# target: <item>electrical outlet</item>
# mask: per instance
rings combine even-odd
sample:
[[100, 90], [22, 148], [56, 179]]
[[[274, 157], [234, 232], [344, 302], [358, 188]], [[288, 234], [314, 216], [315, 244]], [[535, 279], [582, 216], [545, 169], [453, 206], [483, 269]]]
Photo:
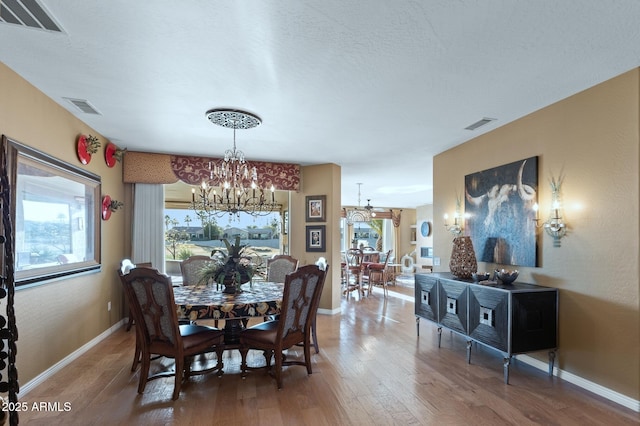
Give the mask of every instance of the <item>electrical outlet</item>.
[[111, 302], [110, 300], [107, 304], [107, 310], [110, 311], [111, 311]]
[[436, 266], [440, 266], [440, 258], [438, 257], [434, 257], [433, 260], [433, 265]]

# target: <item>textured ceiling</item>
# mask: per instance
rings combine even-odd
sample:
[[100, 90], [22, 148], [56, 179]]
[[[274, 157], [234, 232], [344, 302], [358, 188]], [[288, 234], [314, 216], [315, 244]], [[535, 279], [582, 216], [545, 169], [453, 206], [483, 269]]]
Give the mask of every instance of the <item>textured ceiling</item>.
[[[249, 159], [314, 164], [333, 162], [342, 167], [342, 200], [344, 205], [358, 204], [357, 182], [362, 182], [362, 206], [369, 198], [374, 206], [409, 207], [432, 203], [432, 156], [472, 138], [640, 65], [640, 2], [635, 0], [489, 1], [444, 0], [347, 2], [343, 0], [308, 1], [230, 0], [206, 1], [38, 0], [62, 29], [62, 34], [0, 22], [0, 61], [115, 143], [132, 150], [217, 156], [232, 145], [232, 131], [209, 123], [204, 112], [215, 107], [243, 108], [262, 117], [261, 127], [237, 132], [237, 143]], [[101, 114], [83, 114], [64, 98], [87, 99]], [[463, 129], [485, 116], [498, 119], [474, 132]]]

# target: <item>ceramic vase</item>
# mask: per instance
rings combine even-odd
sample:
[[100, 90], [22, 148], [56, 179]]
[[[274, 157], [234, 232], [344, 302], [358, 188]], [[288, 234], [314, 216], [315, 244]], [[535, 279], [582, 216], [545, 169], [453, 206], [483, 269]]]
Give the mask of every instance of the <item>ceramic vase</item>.
[[453, 240], [453, 246], [449, 265], [451, 273], [456, 277], [468, 279], [472, 277], [472, 274], [477, 272], [477, 262], [471, 238], [467, 236], [463, 236], [457, 237]]

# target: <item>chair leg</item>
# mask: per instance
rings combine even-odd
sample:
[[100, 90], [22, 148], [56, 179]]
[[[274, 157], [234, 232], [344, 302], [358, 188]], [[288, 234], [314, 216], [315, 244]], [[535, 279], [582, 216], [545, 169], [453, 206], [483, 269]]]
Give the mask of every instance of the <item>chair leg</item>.
[[262, 352], [265, 359], [266, 364], [266, 368], [268, 371], [271, 367], [271, 360], [273, 356], [274, 352], [275, 351], [270, 350], [266, 350]]
[[247, 359], [246, 361], [248, 351], [248, 347], [240, 346], [239, 351], [241, 355], [241, 375], [243, 379], [246, 378], [248, 368], [247, 367]]
[[138, 393], [141, 394], [143, 393], [145, 388], [149, 373], [150, 365], [150, 358], [151, 354], [144, 351], [142, 353], [142, 363], [140, 371], [140, 376], [138, 389]]
[[138, 334], [137, 330], [136, 329], [136, 337], [135, 350], [134, 357], [131, 369], [132, 372], [134, 372], [140, 362], [142, 353], [140, 346]]
[[[183, 373], [185, 368], [185, 361], [184, 359], [176, 358], [175, 361], [175, 371], [174, 392], [173, 390], [172, 400], [177, 400], [179, 396], [181, 386], [183, 377]], [[186, 362], [186, 368], [190, 368], [190, 362]]]
[[224, 372], [223, 370], [224, 364], [222, 360], [223, 358], [224, 346], [219, 344], [216, 348], [217, 362], [216, 368], [218, 369], [218, 376], [220, 377], [222, 376]]
[[310, 351], [310, 347], [309, 338], [305, 339], [304, 350], [305, 363], [308, 375], [312, 375], [311, 355]]
[[[187, 379], [191, 376], [191, 366], [193, 362], [194, 358], [194, 356], [184, 357], [183, 365], [182, 369], [184, 373], [184, 378]], [[177, 370], [177, 362], [176, 364], [176, 372]]]
[[319, 348], [317, 339], [316, 326], [316, 318], [315, 315], [312, 321], [311, 328], [313, 343], [316, 355], [317, 354], [319, 353]]
[[[275, 356], [275, 376], [277, 384], [277, 388], [280, 389], [282, 388], [282, 375], [283, 359], [283, 355], [282, 351], [276, 351]], [[308, 345], [305, 346], [308, 348]], [[308, 349], [304, 350], [307, 351]]]
[[133, 314], [132, 316], [131, 310], [129, 310], [128, 325], [127, 323], [126, 330], [127, 332], [130, 331], [131, 328], [134, 323]]

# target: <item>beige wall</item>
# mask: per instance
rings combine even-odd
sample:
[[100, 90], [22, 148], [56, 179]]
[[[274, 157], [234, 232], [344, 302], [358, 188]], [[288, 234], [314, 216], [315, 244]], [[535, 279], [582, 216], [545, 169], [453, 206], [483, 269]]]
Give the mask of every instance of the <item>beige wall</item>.
[[[320, 311], [326, 313], [338, 313], [340, 309], [340, 228], [341, 192], [340, 186], [341, 178], [341, 170], [339, 166], [334, 164], [317, 165], [301, 167], [301, 192], [291, 193], [291, 203], [290, 226], [291, 234], [289, 238], [292, 256], [299, 259], [301, 265], [313, 263], [321, 256], [326, 258], [330, 266], [330, 274], [326, 280], [320, 304]], [[306, 197], [314, 195], [326, 195], [326, 222], [306, 222]], [[326, 231], [325, 252], [306, 252], [306, 227], [310, 225], [326, 225]]]
[[[539, 200], [543, 217], [550, 204], [549, 178], [563, 170], [566, 177], [562, 188], [569, 231], [558, 249], [552, 246], [552, 239], [543, 233], [539, 236], [541, 263], [540, 268], [521, 268], [521, 281], [560, 288], [558, 365], [561, 369], [638, 400], [640, 396], [640, 340], [638, 247], [639, 221], [639, 129], [640, 72], [636, 69], [547, 107], [439, 155], [434, 160], [434, 248], [443, 263], [434, 270], [447, 271], [451, 248], [451, 236], [444, 230], [443, 213], [455, 210], [455, 194], [464, 190], [464, 175], [534, 156], [539, 156]], [[480, 263], [479, 270], [491, 270], [497, 265]]]
[[[124, 250], [123, 234], [125, 214], [119, 211], [112, 215], [109, 221], [102, 221], [102, 271], [16, 291], [15, 298], [15, 308], [19, 335], [17, 363], [19, 382], [23, 385], [122, 319], [122, 293], [115, 271]], [[91, 134], [99, 137], [103, 147], [84, 168], [102, 177], [102, 192], [118, 200], [124, 200], [120, 163], [113, 168], [107, 168], [104, 159], [105, 139], [28, 83], [0, 62], [0, 132], [20, 142], [45, 152], [71, 164], [81, 166], [76, 155], [76, 139], [79, 134]], [[108, 301], [112, 301], [112, 311], [107, 310]], [[4, 304], [0, 309], [6, 313]]]
[[424, 222], [429, 222], [433, 228], [433, 205], [427, 205], [423, 206], [419, 206], [416, 210], [416, 226], [417, 224], [416, 234], [417, 238], [416, 243], [416, 261], [417, 271], [424, 272], [423, 266], [433, 267], [433, 258], [422, 258], [420, 251], [421, 247], [433, 247], [433, 238], [434, 232], [432, 228], [431, 235], [425, 236], [421, 235], [421, 224]]

